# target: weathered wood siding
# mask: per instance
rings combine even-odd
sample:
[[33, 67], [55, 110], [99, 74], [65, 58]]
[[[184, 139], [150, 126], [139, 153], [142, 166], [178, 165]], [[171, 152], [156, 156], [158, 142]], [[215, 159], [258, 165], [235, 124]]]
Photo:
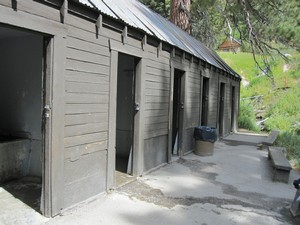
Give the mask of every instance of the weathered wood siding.
[[[220, 136], [221, 134], [224, 136], [230, 132], [230, 127], [231, 123], [230, 114], [231, 103], [230, 94], [231, 94], [230, 90], [230, 86], [229, 79], [223, 76], [219, 76], [219, 98], [220, 96], [220, 91], [221, 83], [224, 83], [224, 89], [225, 87], [224, 94], [224, 106], [222, 126], [223, 128], [221, 132], [220, 131]], [[221, 127], [220, 120], [219, 122], [220, 112], [220, 106], [219, 104], [218, 106], [219, 110], [218, 111], [218, 127]], [[218, 103], [220, 104], [220, 100], [218, 97]]]
[[219, 77], [217, 73], [210, 68], [205, 68], [203, 71], [203, 76], [208, 77], [209, 79], [209, 94], [208, 105], [208, 109], [207, 126], [213, 127], [215, 128], [217, 127], [218, 115], [218, 103], [219, 97], [218, 99], [219, 91], [219, 86], [218, 81], [219, 83]]
[[[78, 16], [73, 13], [68, 13], [64, 19], [64, 26], [61, 22], [61, 15], [59, 7], [52, 7], [42, 1], [14, 1], [17, 5], [17, 10], [12, 9], [12, 0], [0, 0], [0, 9], [4, 11], [4, 7], [10, 14], [11, 18], [17, 17], [29, 20], [19, 26], [28, 29], [34, 27], [34, 30], [46, 34], [49, 29], [60, 35], [52, 37], [55, 59], [63, 62], [53, 62], [54, 85], [52, 90], [54, 106], [53, 111], [55, 121], [51, 131], [56, 134], [51, 151], [55, 160], [49, 168], [53, 169], [52, 173], [62, 177], [47, 177], [48, 180], [54, 179], [50, 188], [54, 195], [51, 204], [55, 207], [51, 214], [58, 214], [59, 210], [70, 206], [102, 192], [111, 186], [107, 184], [107, 180], [111, 180], [114, 175], [114, 168], [110, 168], [114, 158], [112, 149], [108, 150], [108, 145], [112, 146], [113, 140], [109, 138], [109, 126], [113, 127], [114, 123], [109, 123], [109, 110], [112, 103], [109, 101], [112, 93], [111, 70], [118, 65], [111, 65], [112, 53], [109, 48], [112, 44], [121, 45], [122, 49], [115, 47], [113, 51], [126, 53], [142, 59], [146, 69], [142, 69], [142, 92], [141, 112], [142, 134], [143, 144], [144, 172], [168, 161], [169, 116], [170, 112], [171, 74], [172, 74], [170, 62], [171, 54], [147, 43], [142, 50], [142, 42], [129, 36], [122, 38], [122, 32], [102, 27], [97, 36], [95, 23], [88, 19], [84, 19], [84, 15]], [[220, 80], [225, 83], [225, 96], [224, 133], [229, 133], [231, 129], [231, 85], [235, 85], [236, 99], [235, 109], [238, 110], [239, 82], [224, 77], [209, 66], [205, 69], [201, 66], [177, 55], [175, 60], [180, 64], [185, 72], [185, 92], [183, 130], [183, 153], [190, 152], [194, 148], [193, 131], [195, 126], [199, 125], [201, 112], [201, 86], [202, 76], [209, 77], [209, 101], [208, 126], [218, 127], [218, 109]], [[64, 92], [60, 96], [60, 91], [64, 86]], [[61, 127], [65, 129], [56, 130]]]
[[65, 82], [65, 136], [64, 140], [65, 146], [64, 169], [64, 184], [65, 188], [64, 193], [64, 206], [67, 207], [106, 190], [107, 151], [108, 145], [108, 130], [109, 88], [110, 54], [108, 46], [108, 39], [102, 36], [96, 37], [93, 23], [72, 15], [68, 15], [66, 22], [68, 26], [67, 43], [67, 52]]
[[170, 54], [166, 52], [161, 52], [157, 53], [157, 49], [148, 45], [148, 53], [145, 55], [147, 59], [146, 64], [145, 87], [144, 95], [145, 94], [144, 129], [144, 140], [145, 138], [144, 147], [144, 170], [146, 171], [159, 165], [167, 161], [168, 145], [168, 134], [169, 118], [168, 120], [169, 110], [170, 76], [171, 75], [169, 59]]
[[185, 107], [184, 105], [185, 116], [183, 142], [184, 140], [183, 146], [184, 154], [189, 152], [194, 149], [194, 142], [193, 133], [195, 127], [200, 125], [200, 113], [201, 107], [200, 109], [201, 103], [201, 66], [194, 63], [190, 63], [189, 67], [187, 67], [187, 73], [185, 92]]

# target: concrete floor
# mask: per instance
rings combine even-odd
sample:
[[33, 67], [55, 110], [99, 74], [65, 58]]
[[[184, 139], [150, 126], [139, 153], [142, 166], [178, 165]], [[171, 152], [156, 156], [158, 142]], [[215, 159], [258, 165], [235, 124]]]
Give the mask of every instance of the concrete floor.
[[[64, 212], [59, 216], [49, 219], [43, 217], [32, 209], [25, 206], [16, 199], [12, 199], [6, 191], [0, 188], [0, 224], [46, 224], [50, 225], [65, 224], [75, 225], [80, 224], [103, 224], [107, 225], [112, 224], [150, 224], [175, 225], [179, 224], [224, 225], [242, 224], [277, 225], [287, 224], [294, 225], [300, 224], [300, 219], [292, 217], [289, 211], [290, 206], [296, 191], [291, 182], [300, 177], [299, 173], [292, 171], [288, 184], [272, 182], [272, 168], [265, 149], [261, 150], [255, 146], [255, 138], [252, 144], [249, 144], [246, 136], [234, 136], [233, 140], [225, 140], [215, 143], [215, 150], [212, 156], [202, 157], [192, 154], [186, 156], [162, 167], [108, 194], [103, 194]], [[3, 203], [3, 196], [7, 196], [7, 201]]]

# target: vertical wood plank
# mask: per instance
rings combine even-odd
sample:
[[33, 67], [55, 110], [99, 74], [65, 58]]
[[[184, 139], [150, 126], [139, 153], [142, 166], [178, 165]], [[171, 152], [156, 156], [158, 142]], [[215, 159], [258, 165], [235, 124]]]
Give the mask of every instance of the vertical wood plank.
[[180, 157], [184, 155], [184, 149], [183, 149], [185, 145], [185, 132], [187, 116], [186, 110], [187, 94], [187, 90], [186, 86], [188, 77], [188, 73], [186, 69], [183, 74], [181, 78], [181, 93], [180, 100], [184, 102], [181, 102], [180, 104], [184, 103], [183, 104], [183, 109], [178, 109], [181, 110], [180, 115], [179, 130], [179, 148], [178, 152]]
[[[44, 216], [48, 217], [52, 217], [51, 206], [51, 151], [52, 147], [51, 138], [52, 112], [49, 118], [45, 118], [43, 115], [43, 148], [44, 152], [43, 165], [42, 194], [41, 199], [41, 205], [40, 209]], [[52, 101], [52, 89], [53, 59], [54, 40], [51, 38], [48, 43], [44, 39], [45, 57], [46, 57], [45, 61], [45, 65], [43, 79], [43, 102], [44, 106], [47, 105], [52, 107], [51, 103]]]
[[173, 102], [174, 84], [174, 67], [171, 61], [170, 64], [170, 88], [169, 105], [169, 119], [168, 124], [169, 122], [168, 131], [168, 163], [171, 162], [172, 154], [172, 143], [173, 123]]
[[63, 207], [63, 200], [64, 192], [63, 194], [64, 180], [63, 170], [64, 158], [64, 124], [65, 88], [65, 72], [66, 50], [66, 38], [59, 36], [54, 36], [53, 63], [53, 68], [52, 81], [53, 85], [52, 98], [52, 125], [51, 140], [52, 144], [51, 155], [51, 179], [52, 177], [51, 188], [52, 216], [57, 215]]
[[144, 92], [145, 88], [145, 72], [146, 70], [145, 65], [146, 67], [145, 59], [140, 59], [140, 60], [136, 67], [136, 81], [135, 100], [137, 104], [138, 102], [140, 106], [140, 110], [136, 113], [134, 120], [134, 136], [133, 141], [134, 139], [133, 156], [133, 176], [138, 176], [142, 175], [144, 168], [144, 116], [145, 100], [144, 96], [145, 96]]
[[114, 50], [111, 51], [110, 66], [110, 81], [109, 102], [109, 122], [108, 143], [107, 165], [107, 185], [106, 189], [109, 190], [115, 187], [115, 167], [116, 163], [115, 159], [116, 151], [115, 147], [116, 145], [116, 113], [117, 91], [117, 84], [118, 62], [118, 52]]

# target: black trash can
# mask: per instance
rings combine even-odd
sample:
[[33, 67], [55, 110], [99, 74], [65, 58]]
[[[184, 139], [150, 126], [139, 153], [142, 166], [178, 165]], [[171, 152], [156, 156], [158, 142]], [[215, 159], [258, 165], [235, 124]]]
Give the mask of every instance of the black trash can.
[[214, 145], [214, 144], [217, 139], [217, 137], [216, 128], [205, 126], [198, 126], [200, 127], [195, 127], [194, 132], [194, 137], [196, 142], [195, 149], [194, 153], [200, 156], [208, 156], [213, 155]]

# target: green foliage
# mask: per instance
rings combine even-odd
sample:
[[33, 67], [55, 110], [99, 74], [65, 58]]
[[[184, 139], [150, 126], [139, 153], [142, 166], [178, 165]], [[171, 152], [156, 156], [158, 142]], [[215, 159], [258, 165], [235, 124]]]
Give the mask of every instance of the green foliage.
[[280, 146], [284, 146], [287, 150], [287, 155], [290, 160], [292, 160], [297, 168], [300, 168], [300, 153], [299, 149], [300, 143], [300, 135], [293, 132], [286, 131], [281, 133], [280, 134], [276, 141], [276, 145]]
[[240, 102], [240, 112], [239, 116], [238, 123], [239, 128], [243, 128], [248, 130], [257, 131], [257, 132], [260, 130], [256, 123], [255, 118], [255, 116], [253, 108], [251, 102], [245, 100]]
[[[260, 104], [252, 104], [255, 108], [255, 110], [265, 110], [264, 118], [268, 118], [264, 123], [266, 131], [277, 130], [281, 130], [277, 145], [286, 147], [288, 151], [288, 157], [294, 160], [299, 169], [300, 167], [300, 100], [300, 53], [291, 49], [286, 49], [279, 46], [283, 52], [289, 54], [289, 61], [287, 62], [278, 56], [273, 57], [275, 61], [272, 65], [272, 69], [275, 83], [275, 88], [270, 84], [270, 80], [259, 71], [254, 65], [252, 54], [248, 53], [239, 53], [235, 54], [222, 52], [220, 55], [232, 68], [244, 77], [249, 83], [247, 86], [241, 86], [241, 98], [245, 98], [260, 95], [264, 96]], [[240, 120], [245, 121], [249, 116], [249, 114], [246, 110], [245, 116], [243, 116], [245, 110], [243, 108], [243, 104], [241, 101], [241, 107]]]
[[[273, 43], [282, 43], [293, 47], [299, 50], [300, 46], [300, 5], [299, 0], [265, 0], [267, 1], [255, 0], [235, 1], [229, 0], [192, 0], [191, 5], [190, 16], [193, 36], [208, 46], [213, 48], [217, 48], [219, 44], [231, 35], [235, 38], [243, 41], [242, 51], [249, 51], [259, 53], [263, 52], [267, 53], [272, 49]], [[161, 15], [168, 18], [170, 14], [170, 0], [139, 0], [144, 4]], [[246, 15], [250, 16], [247, 19]], [[255, 47], [252, 49], [251, 45]]]
[[138, 0], [147, 6], [151, 9], [164, 17], [166, 17], [168, 18], [170, 14], [170, 0]]
[[300, 86], [287, 90], [283, 92], [278, 90], [274, 95], [273, 102], [269, 106], [267, 110], [266, 115], [269, 119], [265, 123], [267, 130], [277, 129], [278, 130], [287, 131], [296, 133], [300, 134], [300, 100], [299, 102], [300, 96]]
[[191, 8], [191, 19], [192, 35], [196, 37], [199, 41], [203, 43], [207, 46], [211, 48], [217, 48], [220, 43], [226, 38], [226, 36], [223, 31], [224, 19], [223, 15], [219, 13], [218, 9], [215, 7], [217, 0], [196, 0], [192, 1]]
[[272, 34], [279, 42], [284, 43], [293, 47], [297, 49], [298, 50], [300, 50], [300, 15], [299, 11], [300, 7], [300, 2], [295, 0], [284, 0], [286, 1], [281, 1], [277, 15], [273, 17], [272, 23], [276, 23], [276, 26], [273, 26], [269, 27], [268, 33]]

